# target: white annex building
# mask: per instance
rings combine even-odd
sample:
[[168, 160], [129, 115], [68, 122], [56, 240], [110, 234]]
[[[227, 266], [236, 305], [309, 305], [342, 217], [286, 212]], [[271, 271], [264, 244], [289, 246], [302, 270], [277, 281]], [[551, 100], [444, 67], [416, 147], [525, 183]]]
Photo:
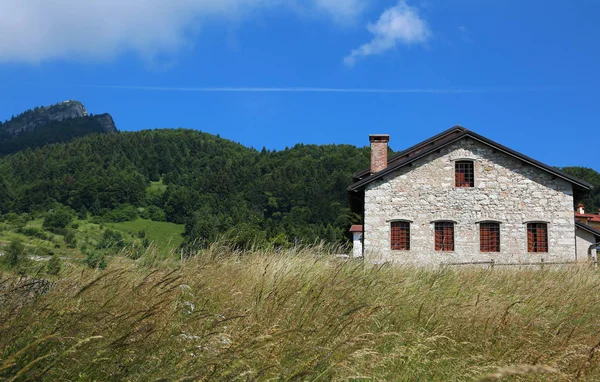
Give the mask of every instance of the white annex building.
[[575, 204], [589, 192], [591, 185], [461, 127], [456, 126], [387, 159], [389, 135], [371, 135], [371, 168], [355, 175], [355, 182], [347, 188], [352, 209], [363, 217], [363, 224], [351, 227], [354, 237], [354, 257], [363, 256], [368, 260], [432, 265], [493, 260], [498, 263], [546, 262], [561, 262], [584, 261], [596, 256], [596, 245], [600, 240], [600, 231], [575, 220]]

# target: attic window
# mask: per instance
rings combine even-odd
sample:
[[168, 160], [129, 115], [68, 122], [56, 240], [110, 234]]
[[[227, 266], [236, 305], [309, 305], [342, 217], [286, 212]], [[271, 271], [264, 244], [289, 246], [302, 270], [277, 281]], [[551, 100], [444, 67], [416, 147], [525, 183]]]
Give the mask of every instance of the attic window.
[[463, 187], [467, 188], [470, 187], [474, 187], [474, 166], [473, 161], [466, 161], [464, 160], [460, 161], [455, 161], [455, 187]]

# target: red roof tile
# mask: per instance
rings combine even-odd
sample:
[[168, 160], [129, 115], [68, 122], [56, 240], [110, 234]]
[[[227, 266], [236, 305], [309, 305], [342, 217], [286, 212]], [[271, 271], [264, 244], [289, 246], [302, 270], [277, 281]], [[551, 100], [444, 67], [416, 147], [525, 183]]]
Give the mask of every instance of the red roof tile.
[[363, 226], [361, 225], [352, 225], [349, 232], [362, 232], [363, 230]]

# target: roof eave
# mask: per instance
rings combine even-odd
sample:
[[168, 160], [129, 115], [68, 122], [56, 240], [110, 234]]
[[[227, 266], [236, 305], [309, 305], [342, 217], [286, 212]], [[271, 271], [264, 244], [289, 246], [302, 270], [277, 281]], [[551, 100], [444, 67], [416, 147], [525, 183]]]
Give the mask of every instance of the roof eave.
[[576, 227], [588, 232], [589, 233], [593, 234], [600, 243], [600, 231], [599, 231], [588, 225], [580, 222], [578, 221], [575, 222]]

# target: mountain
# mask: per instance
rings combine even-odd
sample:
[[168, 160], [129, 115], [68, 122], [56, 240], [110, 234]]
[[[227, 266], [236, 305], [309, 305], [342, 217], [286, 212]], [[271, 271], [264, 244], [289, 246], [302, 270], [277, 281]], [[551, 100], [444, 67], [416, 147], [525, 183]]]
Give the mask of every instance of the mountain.
[[96, 133], [113, 133], [118, 131], [112, 118], [109, 114], [89, 115], [84, 105], [77, 101], [66, 101], [51, 106], [39, 107], [27, 111], [0, 124], [0, 155], [4, 155], [25, 149], [39, 147], [49, 143], [66, 142], [74, 138]]

